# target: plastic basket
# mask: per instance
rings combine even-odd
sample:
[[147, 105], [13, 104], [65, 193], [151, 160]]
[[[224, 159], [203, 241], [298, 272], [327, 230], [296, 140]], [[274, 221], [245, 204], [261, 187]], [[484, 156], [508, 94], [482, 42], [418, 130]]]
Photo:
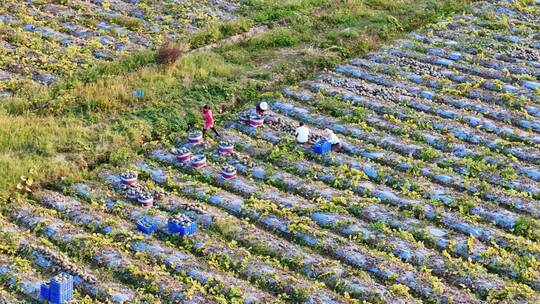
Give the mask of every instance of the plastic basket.
[[202, 143], [203, 139], [202, 133], [193, 133], [189, 135], [188, 139], [189, 143], [193, 144], [197, 144]]
[[42, 283], [40, 287], [40, 297], [45, 300], [48, 300], [49, 298], [50, 292], [50, 288], [49, 284], [45, 283]]
[[177, 233], [181, 236], [188, 236], [193, 234], [196, 233], [197, 229], [197, 221], [192, 220], [190, 225], [186, 227], [180, 226], [182, 225], [169, 221], [168, 224], [168, 229], [170, 233]]
[[191, 159], [191, 166], [195, 168], [199, 168], [203, 167], [207, 165], [206, 157], [204, 155], [200, 154], [196, 155], [194, 155]]
[[221, 171], [222, 178], [227, 180], [232, 179], [237, 177], [237, 173], [236, 171], [232, 172], [226, 172], [222, 170]]
[[73, 297], [73, 276], [66, 273], [61, 274], [56, 276], [50, 281], [49, 295], [48, 302], [58, 304], [69, 302]]
[[144, 206], [148, 207], [153, 206], [154, 200], [154, 198], [152, 197], [146, 199], [142, 199], [140, 196], [137, 200], [138, 202]]
[[196, 221], [192, 221], [191, 225], [187, 227], [179, 227], [179, 234], [182, 236], [186, 236], [191, 235], [196, 233], [197, 229], [197, 223]]
[[322, 139], [318, 141], [314, 144], [314, 146], [313, 151], [318, 154], [323, 154], [328, 153], [331, 149], [332, 146], [331, 143], [326, 140]]
[[232, 153], [234, 149], [234, 145], [226, 146], [222, 146], [220, 145], [218, 149], [219, 153], [223, 154], [227, 154]]
[[141, 217], [137, 222], [137, 228], [142, 232], [146, 234], [150, 234], [154, 232], [157, 228], [156, 224], [150, 219], [147, 217]]
[[136, 193], [134, 194], [127, 193], [129, 194], [126, 195], [129, 200], [133, 201], [137, 201], [139, 196], [140, 195]]
[[132, 95], [135, 97], [140, 98], [144, 97], [144, 91], [142, 90], [136, 90], [132, 92]]
[[264, 118], [261, 117], [257, 115], [252, 115], [251, 117], [250, 115], [249, 125], [253, 127], [255, 127], [262, 126], [264, 123]]
[[126, 185], [132, 185], [136, 183], [137, 181], [137, 177], [127, 178], [125, 178], [121, 177], [121, 182]]
[[240, 113], [238, 117], [238, 120], [243, 123], [248, 123], [250, 120], [248, 115], [244, 113]]
[[190, 160], [191, 156], [191, 152], [187, 152], [189, 153], [185, 153], [181, 155], [179, 155], [178, 154], [177, 159], [182, 162], [186, 162]]

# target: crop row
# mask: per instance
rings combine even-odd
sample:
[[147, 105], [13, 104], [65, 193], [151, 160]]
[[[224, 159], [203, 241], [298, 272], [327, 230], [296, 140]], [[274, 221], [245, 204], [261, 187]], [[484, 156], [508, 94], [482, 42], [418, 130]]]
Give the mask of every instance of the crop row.
[[[467, 157], [468, 163], [460, 164], [450, 164], [446, 161], [436, 161], [443, 168], [451, 167], [456, 172], [463, 174], [468, 177], [479, 177], [492, 183], [511, 189], [521, 189], [523, 184], [525, 188], [534, 189], [534, 185], [531, 185], [530, 181], [523, 181], [523, 177], [519, 180], [512, 168], [507, 170], [501, 162], [489, 161], [498, 158], [473, 151], [459, 144], [452, 145], [452, 138], [447, 136], [443, 137], [424, 128], [428, 123], [423, 124], [424, 120], [420, 118], [415, 120], [408, 114], [403, 114], [397, 111], [398, 107], [392, 108], [381, 103], [377, 104], [365, 98], [352, 100], [358, 101], [354, 105], [362, 104], [374, 109], [380, 113], [385, 113], [382, 117], [369, 109], [354, 107], [350, 110], [334, 110], [345, 116], [344, 120], [351, 118], [358, 122], [382, 129], [399, 136], [408, 135], [418, 140], [435, 146], [443, 151]], [[519, 197], [514, 197], [512, 192], [507, 193], [491, 186], [487, 186], [490, 191], [472, 191], [491, 204], [492, 201], [511, 210], [513, 209], [522, 212], [529, 213], [534, 215], [536, 202], [530, 199]], [[319, 108], [324, 108], [324, 112], [332, 112], [333, 107], [338, 108], [348, 104], [341, 102], [325, 102], [313, 97], [307, 102], [304, 98], [304, 103], [309, 102]], [[497, 224], [504, 228], [514, 228], [508, 223], [501, 222]], [[402, 123], [402, 120], [411, 121], [411, 124]], [[487, 164], [481, 159], [488, 159]], [[490, 220], [499, 221], [492, 217]], [[422, 128], [422, 132], [415, 130]], [[473, 186], [477, 181], [472, 181]], [[515, 176], [509, 176], [511, 172]], [[422, 152], [421, 157], [426, 153]]]
[[[476, 98], [486, 102], [515, 109], [524, 109], [529, 116], [540, 117], [540, 111], [536, 105], [532, 103], [527, 99], [521, 98], [517, 95], [513, 96], [514, 86], [508, 86], [514, 84], [519, 84], [524, 88], [528, 87], [535, 88], [535, 82], [527, 80], [516, 79], [514, 82], [505, 77], [506, 73], [493, 69], [466, 64], [454, 61], [434, 55], [417, 52], [417, 50], [390, 48], [385, 51], [392, 56], [403, 57], [413, 59], [426, 64], [435, 65], [447, 69], [451, 69], [465, 74], [492, 80], [499, 81], [510, 85], [502, 87], [511, 91], [500, 97], [493, 96], [485, 92], [479, 91], [466, 91], [462, 94]], [[432, 96], [424, 94], [426, 98]], [[454, 76], [454, 79], [459, 78]]]
[[[458, 221], [454, 220], [454, 216], [444, 216], [429, 203], [423, 203], [419, 208], [416, 200], [398, 196], [392, 192], [382, 191], [379, 197], [383, 202], [390, 203], [399, 207], [415, 210], [422, 216], [430, 219], [434, 219], [446, 221], [446, 225], [453, 229], [472, 236], [488, 243], [494, 241], [501, 246], [505, 247], [516, 242], [521, 244], [515, 247], [519, 252], [538, 256], [538, 248], [533, 244], [515, 237], [500, 230], [476, 223], [474, 225], [471, 220], [467, 220], [462, 216], [456, 215], [459, 219]], [[343, 151], [350, 155], [356, 156], [360, 156], [393, 168], [398, 169], [407, 173], [431, 178], [438, 183], [448, 186], [449, 183], [441, 182], [442, 178], [431, 172], [434, 170], [433, 166], [429, 167], [423, 167], [415, 160], [399, 157], [385, 150], [373, 150], [373, 146], [364, 146], [359, 141], [350, 140], [346, 141], [342, 141], [344, 145]], [[279, 135], [272, 134], [268, 139], [276, 141], [280, 139]], [[434, 196], [434, 200], [444, 200], [446, 196], [445, 194], [438, 196]], [[290, 106], [286, 109], [293, 115], [291, 111], [294, 107]], [[418, 168], [415, 170], [410, 170], [413, 165]], [[294, 125], [294, 121], [289, 121], [288, 124]], [[306, 110], [301, 112], [306, 115]]]
[[[289, 272], [282, 266], [264, 258], [249, 254], [243, 249], [237, 247], [232, 243], [224, 242], [210, 231], [203, 230], [196, 233], [190, 243], [191, 248], [186, 248], [194, 253], [208, 259], [210, 263], [215, 263], [215, 259], [225, 266], [259, 286], [277, 292], [287, 294], [290, 300], [308, 302], [334, 298], [331, 292], [325, 291], [316, 284]], [[167, 195], [159, 199], [156, 203], [161, 211], [154, 210], [149, 216], [158, 224], [158, 234], [162, 236], [168, 234], [166, 226], [167, 219], [170, 212], [186, 208], [185, 201], [173, 195]], [[107, 207], [111, 211], [121, 208], [126, 211], [121, 214], [133, 222], [145, 212], [143, 208], [133, 206], [119, 201], [113, 200], [109, 197]], [[188, 212], [189, 215], [199, 220], [206, 229], [215, 226], [213, 222], [218, 220], [227, 221], [227, 217], [220, 213], [218, 218], [209, 214], [205, 207], [204, 213]], [[260, 296], [256, 297], [252, 295], [246, 298], [256, 299], [255, 302], [263, 302], [266, 300]], [[85, 189], [84, 192], [97, 192], [93, 189]], [[158, 246], [143, 246], [159, 250]], [[111, 182], [113, 175], [107, 175]], [[81, 188], [76, 191], [81, 193]], [[342, 302], [338, 298], [336, 302]]]
[[[481, 58], [495, 58], [496, 60], [528, 66], [530, 71], [535, 74], [540, 65], [537, 56], [540, 50], [519, 45], [506, 44], [489, 39], [483, 39], [480, 37], [474, 37], [475, 40], [471, 40], [473, 37], [467, 34], [450, 31], [433, 30], [422, 33], [409, 35], [412, 39], [436, 46], [448, 48], [464, 53], [463, 55], [468, 57], [466, 60], [470, 62], [476, 60], [470, 56], [477, 56]], [[526, 96], [533, 97], [530, 92], [524, 88], [520, 91]], [[461, 58], [458, 52], [457, 56], [451, 56], [455, 58]]]
[[[515, 109], [510, 109], [498, 106], [507, 104], [514, 108], [514, 104], [509, 94], [517, 94], [516, 98], [527, 95], [523, 90], [494, 80], [486, 80], [473, 76], [456, 73], [433, 64], [421, 62], [407, 55], [413, 53], [405, 50], [400, 56], [394, 56], [387, 53], [378, 53], [370, 55], [367, 60], [359, 59], [352, 60], [351, 64], [359, 66], [369, 70], [374, 73], [378, 72], [404, 79], [422, 87], [419, 95], [426, 98], [455, 108], [469, 110], [499, 123], [509, 123], [524, 130], [530, 130], [538, 132], [538, 123], [534, 117], [530, 117]], [[434, 98], [431, 88], [440, 93], [447, 93], [447, 95], [440, 94], [439, 98]], [[510, 139], [520, 140], [516, 135], [506, 135]], [[387, 64], [396, 64], [406, 69], [398, 69], [394, 66]], [[450, 93], [461, 98], [448, 95]], [[422, 55], [414, 55], [418, 58]]]
[[[425, 160], [431, 160], [443, 168], [450, 167], [455, 171], [466, 176], [479, 177], [492, 184], [529, 193], [535, 196], [537, 185], [528, 178], [535, 179], [535, 168], [509, 158], [478, 148], [471, 144], [458, 141], [454, 135], [466, 131], [453, 121], [435, 118], [416, 112], [401, 105], [383, 100], [381, 101], [375, 99], [380, 92], [380, 88], [372, 87], [365, 83], [339, 77], [321, 76], [325, 83], [313, 82], [308, 82], [303, 85], [316, 92], [323, 92], [334, 99], [323, 98], [323, 96], [315, 96], [308, 92], [297, 92], [289, 88], [285, 89], [284, 94], [305, 103], [314, 103], [317, 108], [327, 112], [331, 112], [346, 115], [340, 119], [345, 123], [363, 124], [362, 127], [370, 131], [374, 127], [388, 133], [408, 137], [415, 141], [427, 145], [417, 156]], [[338, 109], [348, 102], [355, 108], [351, 111]], [[435, 148], [445, 153], [449, 153], [451, 157], [441, 158], [442, 154], [436, 153], [430, 147]], [[399, 98], [394, 92], [388, 91], [392, 96], [396, 96], [394, 100]], [[333, 83], [347, 88], [332, 87]], [[472, 138], [477, 138], [481, 135], [476, 135]]]
[[514, 3], [506, 1], [493, 1], [481, 3], [473, 7], [472, 12], [481, 16], [486, 16], [488, 21], [493, 21], [492, 15], [501, 18], [507, 17], [512, 22], [522, 25], [526, 28], [538, 28], [538, 20], [540, 20], [540, 13], [538, 10], [538, 2], [534, 0], [532, 1], [527, 1], [523, 3]]
[[[240, 182], [234, 182], [234, 190], [243, 192], [245, 196], [246, 195], [255, 191], [255, 193], [263, 193], [260, 195], [265, 195], [263, 190], [259, 189], [260, 191], [253, 185], [249, 184], [244, 181]], [[275, 195], [271, 198], [276, 199], [286, 200], [285, 204], [289, 204], [289, 205], [293, 204], [292, 198], [283, 192], [281, 195]], [[276, 174], [268, 177], [269, 179], [274, 181], [279, 180], [278, 176], [283, 176], [283, 173], [276, 173]], [[297, 181], [292, 183], [291, 187], [286, 189], [291, 191], [301, 182]], [[297, 203], [297, 205], [304, 206], [310, 210], [309, 204], [303, 201]], [[220, 174], [214, 173], [214, 178], [218, 183], [220, 179], [216, 177]], [[261, 167], [257, 167], [257, 174], [265, 174], [260, 172]], [[171, 161], [174, 157], [169, 157], [163, 156]], [[301, 189], [298, 191], [302, 191], [303, 187], [298, 187]], [[348, 221], [341, 218], [342, 221], [346, 222]], [[326, 195], [332, 195], [327, 192]], [[532, 274], [532, 278], [536, 275]], [[207, 173], [205, 170], [205, 174]], [[392, 246], [388, 246], [392, 248]], [[265, 152], [260, 151], [263, 153]], [[379, 239], [381, 238], [376, 238]]]
[[2, 250], [3, 254], [15, 255], [19, 258], [27, 259], [39, 268], [41, 274], [54, 275], [59, 271], [65, 271], [74, 275], [74, 287], [83, 294], [91, 296], [91, 298], [118, 303], [124, 303], [142, 299], [142, 296], [137, 294], [133, 289], [108, 279], [103, 275], [103, 271], [96, 272], [86, 265], [80, 265], [74, 262], [63, 254], [60, 250], [49, 243], [40, 241], [27, 230], [26, 231], [15, 225], [1, 219], [2, 226], [0, 232], [5, 245]]
[[[251, 219], [255, 223], [263, 228], [318, 250], [352, 266], [368, 272], [376, 278], [385, 281], [390, 278], [397, 283], [407, 286], [412, 292], [424, 298], [446, 302], [452, 299], [456, 302], [467, 301], [476, 301], [469, 294], [458, 291], [454, 288], [443, 284], [436, 278], [425, 272], [417, 270], [393, 257], [378, 251], [373, 251], [330, 232], [316, 228], [307, 217], [300, 217], [285, 210], [272, 212], [270, 211], [281, 209], [275, 205], [274, 199], [292, 200], [292, 196], [283, 197], [269, 186], [265, 192], [260, 194], [258, 204], [249, 204], [245, 199], [225, 190], [217, 190], [205, 185], [201, 185], [197, 187], [183, 187], [178, 189], [186, 195], [206, 199], [211, 203], [219, 206], [240, 217]], [[201, 172], [207, 178], [225, 186], [236, 187], [231, 191], [241, 191], [245, 195], [249, 189], [254, 189], [252, 185], [234, 181], [228, 182], [223, 182], [213, 175], [211, 168], [207, 173]], [[152, 153], [152, 157], [159, 161], [174, 162], [170, 155], [161, 150], [157, 150]], [[264, 198], [273, 199], [270, 202]]]
[[[18, 257], [10, 257], [0, 253], [0, 281], [6, 282], [7, 288], [12, 292], [19, 294], [29, 302], [32, 301], [36, 302], [40, 300], [40, 285], [42, 281], [42, 275], [32, 267], [32, 263], [28, 260]], [[80, 299], [78, 296], [76, 299]]]
[[[182, 210], [206, 229], [219, 232], [228, 240], [236, 242], [251, 252], [255, 255], [269, 256], [278, 260], [284, 265], [308, 277], [319, 280], [325, 284], [357, 298], [378, 302], [408, 302], [403, 298], [392, 296], [384, 287], [372, 281], [366, 273], [354, 270], [335, 261], [328, 259], [305, 248], [279, 238], [246, 222], [242, 219], [236, 218], [219, 209], [205, 203], [194, 202], [185, 198], [181, 198], [173, 194], [168, 194], [166, 198], [161, 198], [156, 201], [158, 208], [163, 211], [150, 215], [155, 221], [162, 222], [165, 214]], [[97, 191], [95, 187], [91, 189], [87, 186], [82, 184], [78, 184], [73, 187], [73, 192], [86, 197], [107, 197]], [[163, 171], [141, 163], [139, 166], [151, 173], [151, 179], [155, 181], [160, 185], [167, 187]], [[297, 294], [302, 293], [306, 299], [310, 292], [314, 292], [321, 289], [311, 287], [304, 290], [296, 290], [290, 294]], [[193, 205], [204, 207], [204, 213], [186, 211], [187, 206], [195, 206]], [[277, 264], [261, 266], [271, 278], [272, 270], [276, 270]], [[295, 283], [285, 288], [295, 288]], [[191, 181], [193, 187], [197, 182]], [[235, 253], [230, 258], [234, 260]], [[263, 277], [255, 279], [261, 281]], [[173, 186], [168, 186], [174, 190]]]
[[239, 4], [235, 1], [176, 1], [131, 3], [114, 1], [69, 1], [64, 4], [42, 3], [35, 1], [20, 2], [16, 1], [5, 3], [0, 10], [0, 22], [3, 26], [0, 35], [0, 43], [3, 47], [0, 57], [0, 90], [15, 90], [17, 85], [28, 78], [47, 84], [51, 83], [59, 76], [70, 75], [81, 67], [87, 66], [101, 60], [110, 60], [141, 49], [158, 45], [167, 39], [174, 40], [185, 34], [196, 30], [212, 20], [231, 20]]
[[[327, 158], [326, 163], [330, 163], [335, 167], [324, 167], [311, 161], [295, 158], [289, 161], [287, 157], [269, 157], [275, 149], [271, 147], [269, 143], [256, 143], [244, 136], [236, 134], [228, 134], [228, 138], [232, 138], [239, 143], [240, 149], [252, 156], [277, 165], [279, 169], [260, 164], [250, 168], [238, 166], [241, 171], [249, 171], [254, 177], [280, 186], [286, 191], [294, 192], [312, 199], [321, 199], [337, 204], [337, 213], [343, 206], [349, 212], [370, 223], [377, 222], [387, 223], [392, 228], [410, 233], [417, 239], [428, 243], [442, 251], [444, 250], [461, 257], [480, 263], [493, 270], [527, 282], [529, 279], [532, 287], [538, 284], [533, 282], [538, 274], [534, 269], [536, 264], [532, 258], [530, 266], [517, 270], [521, 267], [513, 262], [523, 258], [505, 251], [498, 250], [488, 245], [471, 241], [467, 235], [459, 235], [443, 227], [434, 227], [432, 223], [421, 220], [406, 219], [394, 208], [381, 205], [369, 200], [363, 199], [351, 193], [351, 191], [375, 200], [382, 191], [393, 191], [367, 181], [369, 180], [368, 173], [372, 178], [379, 173], [369, 164], [362, 165], [354, 159], [343, 157], [339, 159]], [[343, 168], [345, 161], [356, 169], [348, 170]], [[305, 204], [299, 204], [313, 212], [314, 210]], [[284, 173], [277, 170], [287, 170], [295, 175]], [[307, 154], [311, 153], [302, 149], [298, 152]], [[333, 186], [332, 189], [320, 182]], [[273, 134], [283, 137], [287, 134]], [[334, 189], [341, 189], [350, 191], [338, 191]], [[290, 150], [284, 153], [295, 153]], [[282, 144], [281, 149], [286, 149]], [[409, 252], [403, 255], [408, 256]]]
[[[536, 78], [539, 74], [537, 67], [531, 67], [519, 61], [510, 62], [497, 59], [493, 56], [489, 56], [489, 54], [485, 53], [481, 56], [473, 56], [464, 52], [454, 51], [450, 48], [440, 48], [432, 45], [426, 44], [422, 41], [414, 40], [399, 40], [396, 44], [400, 47], [411, 49], [424, 52], [430, 55], [435, 55], [450, 60], [473, 66], [479, 66], [499, 71], [506, 70], [521, 78], [529, 76], [528, 77]], [[524, 82], [523, 85], [524, 89], [534, 90], [533, 83]]]
[[[501, 82], [497, 80], [487, 80], [475, 76], [458, 73], [434, 64], [419, 61], [415, 59], [419, 55], [408, 56], [411, 52], [405, 51], [398, 54], [382, 53], [378, 52], [369, 55], [367, 60], [359, 59], [352, 60], [351, 64], [363, 66], [375, 72], [379, 72], [399, 77], [428, 88], [452, 93], [459, 96], [466, 97], [470, 95], [477, 100], [472, 101], [465, 98], [449, 98], [433, 99], [433, 101], [460, 109], [472, 111], [498, 121], [509, 123], [517, 127], [538, 132], [540, 129], [540, 125], [531, 117], [518, 110], [500, 106], [507, 104], [511, 106], [509, 92], [520, 96], [526, 93], [520, 93], [521, 89]], [[498, 92], [502, 98], [495, 97]]]
[[[496, 71], [515, 73], [516, 77], [523, 80], [519, 82], [522, 87], [518, 89], [521, 91], [521, 96], [537, 101], [539, 97], [534, 94], [536, 88], [540, 87], [540, 83], [534, 81], [540, 73], [536, 67], [528, 67], [520, 62], [516, 63], [516, 59], [511, 63], [496, 59], [495, 56], [490, 56], [485, 53], [476, 55], [472, 55], [467, 53], [453, 50], [447, 46], [443, 48], [434, 46], [430, 43], [436, 41], [440, 42], [440, 40], [427, 38], [429, 39], [402, 40], [398, 40], [395, 45], [400, 48], [411, 50], [428, 55], [440, 57], [439, 62], [448, 65], [452, 65], [452, 62], [466, 66], [468, 70], [474, 67], [481, 67]], [[453, 37], [455, 38], [464, 34], [457, 34]], [[521, 105], [511, 105], [518, 108]], [[416, 38], [421, 38], [421, 36], [412, 36]], [[449, 44], [453, 43], [445, 41]], [[449, 62], [444, 60], [449, 60]]]
[[[186, 273], [188, 277], [200, 283], [213, 291], [218, 291], [231, 301], [237, 301], [241, 299], [249, 303], [256, 302], [272, 301], [273, 297], [254, 288], [249, 284], [223, 273], [213, 270], [210, 264], [200, 261], [194, 256], [184, 251], [171, 247], [165, 243], [146, 238], [142, 240], [135, 240], [125, 246], [133, 249], [136, 253], [151, 256], [153, 260], [166, 266], [168, 271], [176, 275]], [[47, 192], [42, 201], [55, 210], [64, 211], [67, 218], [76, 221], [83, 217], [93, 220], [85, 225], [98, 228], [106, 228], [105, 232], [112, 231], [121, 231], [133, 226], [138, 219], [146, 213], [142, 207], [130, 210], [129, 205], [120, 203], [113, 206], [114, 202], [110, 200], [105, 203], [109, 211], [117, 210], [122, 208], [121, 212], [113, 215], [126, 214], [129, 221], [119, 219], [105, 213], [91, 212], [78, 201], [73, 199], [64, 197], [56, 193]], [[162, 241], [175, 241], [174, 237], [167, 231], [167, 218], [162, 217], [159, 226], [163, 237]], [[218, 250], [224, 251], [227, 246], [214, 240], [208, 235], [205, 239], [201, 234], [201, 242], [212, 244], [215, 247], [224, 246]], [[208, 250], [208, 255], [216, 254], [209, 245], [200, 244]], [[133, 229], [129, 229], [129, 234], [133, 234], [132, 238], [140, 233]]]
[[[141, 288], [147, 293], [155, 295], [159, 292], [160, 298], [170, 301], [187, 302], [195, 300], [205, 303], [212, 303], [212, 300], [198, 290], [198, 286], [194, 280], [188, 280], [184, 277], [168, 275], [162, 268], [148, 263], [150, 259], [145, 261], [131, 257], [129, 253], [123, 247], [113, 243], [110, 237], [93, 233], [88, 233], [81, 231], [81, 227], [67, 222], [56, 217], [58, 212], [28, 203], [21, 203], [18, 207], [6, 212], [6, 216], [11, 218], [23, 227], [34, 230], [39, 235], [47, 238], [70, 256], [111, 270], [117, 279], [126, 284]], [[86, 218], [87, 223], [93, 219]], [[118, 231], [110, 231], [113, 233]]]
[[[318, 125], [335, 129], [339, 129], [340, 133], [348, 134], [346, 127], [335, 123], [331, 120], [326, 119], [321, 125], [323, 121], [316, 116], [311, 114], [307, 108], [292, 104], [285, 104], [281, 102], [277, 102], [275, 108], [287, 115], [298, 116], [302, 116], [302, 118], [309, 122], [317, 121]], [[492, 195], [496, 194], [505, 198], [505, 200], [516, 202], [511, 205], [496, 199], [494, 201], [500, 202], [503, 206], [505, 205], [514, 209], [534, 214], [535, 206], [535, 201], [517, 197], [517, 199], [509, 195], [504, 195], [504, 193], [495, 189], [490, 189]], [[508, 223], [504, 224], [501, 221], [499, 224], [506, 228], [512, 228], [513, 225], [508, 226]], [[368, 137], [358, 132], [354, 132], [357, 136], [361, 138], [361, 136]], [[381, 140], [383, 149], [385, 147], [385, 140]], [[440, 172], [443, 174], [452, 174], [448, 172]], [[376, 141], [372, 141], [373, 144], [376, 144]], [[471, 184], [474, 188], [474, 183]], [[402, 145], [406, 148], [408, 146]], [[366, 120], [370, 122], [370, 119]], [[395, 137], [391, 138], [395, 140]], [[478, 193], [478, 190], [474, 191]], [[422, 152], [421, 150], [418, 154]]]
[[[477, 128], [483, 131], [496, 134], [502, 137], [498, 140], [505, 139], [512, 142], [506, 145], [502, 142], [500, 143], [496, 141], [490, 144], [489, 147], [511, 153], [515, 154], [518, 158], [533, 162], [537, 162], [538, 156], [530, 146], [538, 144], [538, 136], [528, 133], [530, 132], [506, 126], [502, 126], [488, 119], [476, 117], [471, 113], [467, 115], [463, 115], [464, 110], [448, 110], [442, 109], [424, 104], [420, 101], [415, 100], [414, 97], [419, 97], [427, 99], [450, 99], [447, 103], [452, 103], [452, 97], [447, 96], [443, 93], [438, 94], [406, 82], [392, 79], [386, 76], [376, 75], [359, 67], [347, 66], [339, 66], [336, 71], [351, 77], [358, 78], [384, 86], [403, 89], [410, 94], [409, 99], [411, 106], [420, 111], [431, 113], [447, 118], [454, 119], [473, 128]], [[489, 143], [492, 136], [485, 134], [486, 140]], [[529, 153], [534, 154], [530, 157], [526, 157], [524, 153]]]
[[[323, 226], [329, 226], [337, 232], [349, 237], [359, 235], [368, 239], [367, 243], [375, 246], [381, 250], [392, 247], [392, 252], [405, 260], [435, 269], [434, 273], [443, 277], [451, 277], [462, 284], [467, 285], [462, 274], [466, 273], [465, 269], [470, 269], [472, 265], [460, 266], [460, 261], [444, 262], [444, 258], [436, 252], [425, 249], [417, 243], [410, 241], [412, 236], [402, 232], [398, 235], [386, 234], [386, 232], [378, 232], [366, 222], [355, 219], [346, 212], [336, 213], [328, 212], [304, 201], [299, 201], [291, 208], [299, 210], [300, 214], [311, 216], [314, 221]], [[283, 191], [296, 193], [308, 199], [318, 199], [331, 205], [324, 207], [332, 209], [332, 203], [349, 202], [353, 206], [352, 210], [358, 210], [360, 206], [369, 202], [353, 195], [348, 195], [325, 186], [320, 183], [309, 183], [309, 180], [296, 177], [261, 164], [257, 164], [253, 169], [241, 166], [241, 171], [247, 175], [281, 187]], [[445, 275], [444, 270], [438, 269], [433, 265], [450, 264], [456, 267], [453, 270], [461, 274], [456, 276]], [[482, 292], [481, 284], [476, 282], [477, 289]], [[481, 269], [477, 268], [475, 274], [482, 273]], [[512, 272], [515, 270], [511, 267], [505, 271]], [[319, 179], [333, 178], [326, 176]], [[535, 277], [534, 270], [530, 277]], [[290, 162], [287, 166], [294, 166]], [[533, 286], [539, 284], [531, 282]], [[425, 264], [426, 259], [430, 261]]]

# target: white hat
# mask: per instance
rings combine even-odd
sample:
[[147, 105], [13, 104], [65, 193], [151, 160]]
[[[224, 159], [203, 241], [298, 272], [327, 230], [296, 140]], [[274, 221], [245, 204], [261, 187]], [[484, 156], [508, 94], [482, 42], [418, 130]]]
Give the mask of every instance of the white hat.
[[268, 109], [268, 105], [267, 102], [261, 102], [259, 106], [261, 110], [266, 110]]

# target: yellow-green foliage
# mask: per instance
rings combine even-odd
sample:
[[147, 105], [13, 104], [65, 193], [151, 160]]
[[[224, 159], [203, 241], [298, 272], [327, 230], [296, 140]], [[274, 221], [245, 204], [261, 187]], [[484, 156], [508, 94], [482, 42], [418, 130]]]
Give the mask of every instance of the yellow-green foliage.
[[57, 178], [62, 175], [76, 173], [75, 168], [69, 164], [79, 162], [78, 155], [72, 155], [84, 149], [84, 143], [87, 139], [88, 130], [80, 126], [80, 123], [63, 123], [53, 118], [36, 117], [31, 115], [25, 116], [15, 116], [0, 112], [0, 173], [0, 192], [18, 182], [20, 176], [27, 175], [30, 169], [35, 169], [34, 171], [44, 178]]

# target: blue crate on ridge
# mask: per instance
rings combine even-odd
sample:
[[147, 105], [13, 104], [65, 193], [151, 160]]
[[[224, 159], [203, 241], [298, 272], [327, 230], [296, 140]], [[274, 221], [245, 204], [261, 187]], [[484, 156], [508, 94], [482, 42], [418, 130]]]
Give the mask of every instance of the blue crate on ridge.
[[43, 299], [48, 300], [49, 298], [50, 292], [49, 294], [50, 286], [48, 283], [42, 283], [40, 287], [40, 297]]
[[140, 218], [139, 218], [136, 223], [138, 229], [144, 233], [146, 234], [150, 234], [154, 232], [157, 229], [157, 225], [151, 218], [144, 216]]
[[328, 153], [331, 149], [332, 146], [331, 143], [324, 139], [320, 139], [322, 140], [318, 140], [314, 145], [313, 151], [318, 154], [323, 154]]
[[195, 220], [191, 220], [190, 218], [183, 214], [178, 214], [171, 217], [168, 222], [168, 229], [170, 233], [178, 233], [182, 236], [188, 236], [196, 233], [197, 229], [197, 223]]
[[61, 273], [51, 279], [50, 283], [42, 283], [40, 290], [40, 296], [46, 300], [50, 303], [57, 304], [61, 304], [69, 302], [73, 297], [73, 276], [66, 273]]

